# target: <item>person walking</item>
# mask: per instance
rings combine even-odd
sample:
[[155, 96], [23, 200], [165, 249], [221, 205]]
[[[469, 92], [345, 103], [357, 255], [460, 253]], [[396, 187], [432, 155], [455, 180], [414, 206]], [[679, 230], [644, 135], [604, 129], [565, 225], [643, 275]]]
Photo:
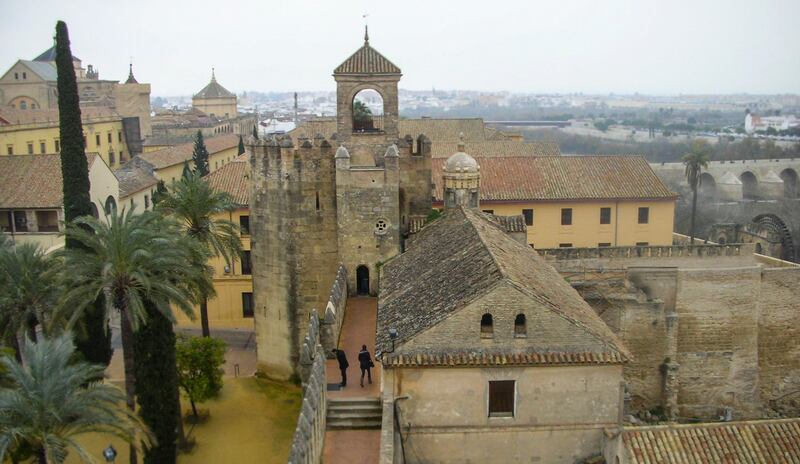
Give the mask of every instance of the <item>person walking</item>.
[[342, 387], [346, 387], [347, 381], [347, 376], [346, 371], [349, 366], [349, 364], [344, 351], [335, 348], [332, 350], [335, 354], [338, 362], [342, 380], [340, 386]]
[[360, 384], [363, 389], [364, 385], [364, 376], [366, 372], [368, 378], [369, 384], [372, 384], [371, 375], [371, 368], [375, 366], [367, 349], [366, 345], [362, 345], [362, 348], [358, 355], [358, 359], [360, 364], [361, 373]]

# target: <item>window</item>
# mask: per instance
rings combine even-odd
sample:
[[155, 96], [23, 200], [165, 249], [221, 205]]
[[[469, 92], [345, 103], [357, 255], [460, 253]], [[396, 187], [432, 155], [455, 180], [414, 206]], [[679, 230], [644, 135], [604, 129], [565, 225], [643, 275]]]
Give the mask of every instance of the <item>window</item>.
[[649, 220], [649, 207], [641, 207], [639, 208], [638, 209], [638, 223], [641, 224], [648, 224]]
[[104, 207], [104, 211], [106, 215], [111, 215], [112, 211], [116, 211], [117, 207], [115, 199], [111, 196], [109, 195], [106, 200], [105, 203]]
[[493, 319], [491, 314], [487, 313], [482, 316], [481, 320], [480, 325], [481, 338], [493, 338]]
[[115, 155], [113, 151], [109, 151], [108, 156], [110, 165], [114, 165], [115, 163]]
[[8, 145], [7, 148], [7, 154], [9, 155], [13, 155], [13, 147], [12, 145]]
[[488, 210], [481, 210], [485, 213], [492, 214], [494, 214], [494, 210], [486, 209]]
[[15, 72], [14, 74], [15, 80], [19, 80], [19, 73]]
[[27, 102], [23, 100], [23, 101], [20, 102], [20, 109], [25, 110], [27, 109]]
[[525, 314], [518, 314], [515, 319], [514, 326], [514, 336], [517, 338], [523, 338], [527, 336], [526, 319]]
[[523, 209], [522, 211], [523, 217], [524, 215], [526, 225], [531, 226], [533, 225], [534, 217], [534, 213], [533, 209]]
[[147, 209], [148, 209], [150, 205], [149, 204], [149, 197], [148, 195], [144, 195], [144, 208]]
[[50, 210], [52, 211], [36, 211], [36, 215], [38, 227], [39, 232], [59, 232], [58, 219], [58, 215], [57, 211]]
[[112, 135], [109, 131], [109, 133], [107, 133], [107, 141], [110, 145], [112, 142]]
[[57, 140], [57, 138], [54, 142], [55, 147], [55, 151], [56, 153], [60, 153], [60, 140]]
[[598, 243], [598, 247], [610, 247], [611, 245], [610, 243], [606, 242], [602, 243]]
[[40, 142], [40, 152], [41, 154], [45, 154], [46, 152], [46, 143], [44, 142]]
[[478, 196], [478, 192], [471, 192], [470, 195], [470, 207], [475, 208], [479, 207], [478, 206], [478, 201], [479, 197]]
[[122, 163], [125, 161], [124, 151], [120, 151], [119, 156], [119, 162]]
[[611, 208], [609, 207], [604, 207], [600, 209], [600, 224], [610, 224], [611, 222]]
[[489, 381], [489, 402], [488, 413], [489, 417], [513, 417], [514, 413], [515, 381], [511, 380], [504, 380], [502, 381]]
[[101, 144], [101, 139], [99, 134], [96, 134], [95, 141], [97, 146], [99, 147]]
[[28, 73], [24, 72], [22, 73], [23, 79], [27, 79], [27, 74]]
[[316, 211], [320, 211], [320, 203], [319, 192], [317, 192], [315, 193], [316, 201]]
[[26, 211], [13, 211], [14, 228], [16, 232], [26, 232], [28, 231]]
[[569, 248], [573, 247], [573, 244], [571, 243], [560, 243], [559, 246], [561, 248]]
[[242, 313], [244, 318], [254, 318], [253, 301], [253, 294], [250, 292], [242, 292]]
[[649, 246], [649, 242], [636, 242], [636, 246]]
[[33, 154], [34, 152], [33, 144], [32, 142], [28, 142], [27, 145], [27, 150], [28, 154]]
[[561, 225], [572, 225], [572, 208], [562, 208], [561, 211]]
[[245, 215], [239, 217], [239, 223], [241, 235], [245, 236], [249, 235], [250, 231], [249, 216]]
[[242, 275], [252, 275], [251, 258], [251, 251], [247, 250], [242, 252]]
[[120, 131], [118, 131], [118, 142], [122, 143], [122, 132]]

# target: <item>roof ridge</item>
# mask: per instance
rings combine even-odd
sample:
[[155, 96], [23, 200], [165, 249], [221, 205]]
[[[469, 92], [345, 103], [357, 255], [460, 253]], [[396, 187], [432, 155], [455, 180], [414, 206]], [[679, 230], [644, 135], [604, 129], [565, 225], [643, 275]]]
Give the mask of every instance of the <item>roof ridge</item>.
[[[467, 217], [470, 227], [474, 230], [482, 245], [487, 251], [496, 267], [499, 271], [502, 278], [509, 280], [508, 273], [504, 266], [501, 265], [496, 256], [472, 220], [471, 222]], [[494, 227], [501, 231], [505, 236], [506, 232], [500, 226], [484, 217], [481, 217]], [[467, 209], [463, 206], [459, 206], [459, 209], [464, 213], [465, 219], [467, 215]]]
[[711, 428], [738, 425], [778, 424], [796, 422], [800, 422], [800, 417], [794, 417], [790, 418], [775, 418], [761, 419], [745, 420], [722, 422], [679, 423], [662, 424], [639, 426], [623, 426], [623, 432], [629, 431], [631, 432], [654, 431], [679, 429], [699, 427], [707, 427]]

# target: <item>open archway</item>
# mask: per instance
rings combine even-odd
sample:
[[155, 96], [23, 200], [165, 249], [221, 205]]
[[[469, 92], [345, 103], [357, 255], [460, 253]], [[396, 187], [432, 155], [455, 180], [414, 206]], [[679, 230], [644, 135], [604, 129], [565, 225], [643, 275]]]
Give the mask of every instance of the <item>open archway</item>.
[[359, 265], [356, 270], [356, 279], [357, 295], [368, 295], [370, 291], [370, 285], [369, 268], [364, 265]]
[[699, 197], [705, 200], [707, 199], [714, 200], [716, 197], [716, 182], [713, 176], [707, 172], [703, 172], [700, 176], [699, 180], [700, 180], [698, 189]]
[[796, 171], [791, 168], [787, 168], [780, 173], [780, 177], [783, 181], [784, 185], [784, 198], [798, 198], [798, 175]]
[[794, 242], [790, 231], [785, 222], [778, 216], [774, 214], [762, 214], [755, 217], [752, 222], [769, 231], [776, 235], [779, 239], [781, 244], [781, 250], [780, 259], [788, 261], [796, 261], [796, 254], [794, 246]]
[[379, 132], [383, 130], [384, 101], [380, 93], [373, 89], [368, 88], [360, 91], [353, 96], [352, 107], [352, 122], [353, 132], [360, 132], [364, 133], [373, 132]]
[[757, 199], [759, 195], [758, 194], [758, 182], [757, 178], [754, 173], [749, 171], [745, 171], [740, 175], [740, 179], [742, 183], [742, 191], [743, 199]]

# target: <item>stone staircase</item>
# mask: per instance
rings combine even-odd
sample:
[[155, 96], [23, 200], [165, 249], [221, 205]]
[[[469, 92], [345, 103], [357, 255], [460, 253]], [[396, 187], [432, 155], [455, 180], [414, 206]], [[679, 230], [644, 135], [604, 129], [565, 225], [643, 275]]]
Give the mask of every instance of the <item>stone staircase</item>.
[[329, 398], [327, 405], [327, 429], [332, 430], [355, 429], [380, 429], [382, 421], [382, 406], [380, 398]]

